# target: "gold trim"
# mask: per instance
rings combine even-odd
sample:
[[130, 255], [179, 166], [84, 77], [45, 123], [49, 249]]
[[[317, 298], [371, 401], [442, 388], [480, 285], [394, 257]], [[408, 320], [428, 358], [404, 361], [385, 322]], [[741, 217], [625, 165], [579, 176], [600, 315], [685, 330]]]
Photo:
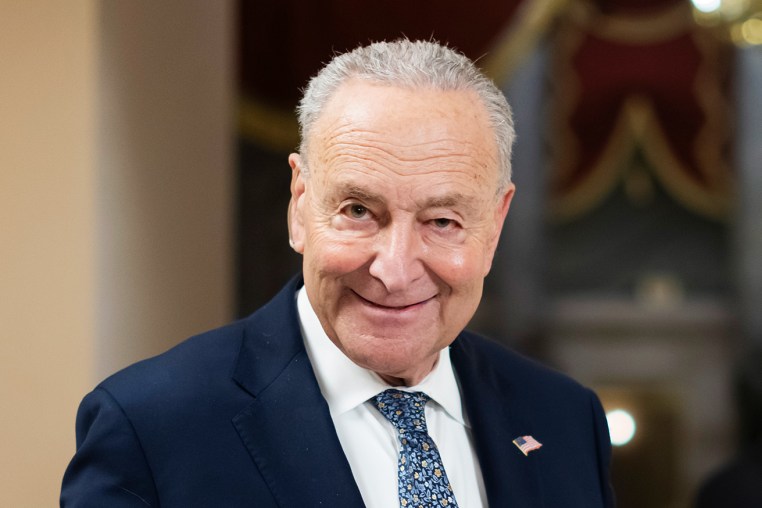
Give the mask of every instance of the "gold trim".
[[626, 159], [638, 145], [642, 148], [654, 174], [674, 198], [688, 208], [702, 215], [721, 220], [727, 218], [732, 202], [728, 186], [720, 185], [717, 192], [713, 192], [714, 186], [707, 189], [686, 176], [687, 172], [668, 144], [666, 136], [655, 114], [652, 104], [646, 97], [637, 95], [627, 99], [617, 119], [615, 127], [604, 151], [585, 180], [571, 191], [555, 199], [550, 210], [554, 218], [563, 221], [576, 217], [590, 210], [602, 201], [625, 174]]
[[[694, 86], [694, 92], [705, 116], [705, 121], [698, 135], [694, 149], [696, 160], [700, 163], [699, 168], [706, 177], [714, 184], [721, 186], [727, 186], [730, 190], [734, 185], [730, 168], [722, 153], [722, 147], [730, 144], [730, 123], [729, 119], [731, 108], [728, 98], [722, 91], [718, 80], [712, 77], [721, 75], [722, 71], [721, 67], [728, 65], [728, 54], [723, 55], [722, 51], [715, 38], [705, 31], [693, 33], [693, 38], [702, 58]], [[719, 135], [723, 135], [722, 139], [717, 139]]]
[[698, 184], [687, 176], [682, 164], [676, 157], [666, 141], [666, 136], [661, 126], [656, 119], [652, 108], [649, 103], [648, 112], [648, 120], [646, 129], [640, 134], [642, 138], [644, 151], [656, 174], [659, 179], [669, 191], [672, 196], [682, 203], [685, 207], [705, 216], [720, 220], [727, 218], [731, 203], [727, 189], [723, 187], [717, 192], [712, 192], [712, 186], [708, 189]]
[[277, 151], [295, 151], [299, 143], [298, 125], [295, 112], [274, 107], [250, 96], [245, 96], [240, 98], [238, 106], [238, 127], [239, 133], [243, 138]]
[[637, 106], [638, 99], [631, 99], [626, 102], [617, 118], [613, 129], [602, 153], [583, 182], [575, 186], [573, 190], [555, 198], [551, 206], [551, 214], [553, 218], [562, 221], [568, 220], [583, 214], [599, 204], [622, 178], [625, 172], [624, 162], [632, 153], [637, 145], [634, 133], [643, 129], [642, 125], [647, 121], [643, 110]]
[[506, 82], [536, 45], [538, 40], [544, 35], [555, 18], [570, 4], [570, 0], [526, 0], [512, 20], [497, 38], [493, 48], [480, 64], [483, 71], [498, 84], [502, 84]]
[[[497, 42], [486, 57], [478, 62], [484, 73], [500, 85], [507, 81], [526, 56], [529, 54], [557, 16], [571, 4], [571, 0], [525, 0], [518, 13], [497, 38]], [[270, 105], [252, 96], [244, 96], [239, 100], [238, 113], [238, 129], [242, 137], [275, 150], [294, 150], [299, 144], [298, 124], [294, 113]]]
[[[635, 95], [625, 98], [612, 130], [598, 159], [583, 180], [566, 193], [558, 192], [551, 196], [550, 213], [553, 219], [565, 222], [589, 211], [601, 202], [626, 174], [628, 158], [637, 146], [641, 146], [655, 176], [675, 199], [688, 209], [705, 216], [720, 220], [728, 218], [734, 201], [733, 180], [722, 152], [723, 141], [716, 138], [721, 134], [728, 136], [723, 124], [727, 124], [727, 101], [715, 78], [717, 66], [724, 64], [716, 48], [705, 35], [693, 28], [691, 32], [702, 55], [702, 63], [693, 86], [696, 99], [705, 117], [694, 147], [694, 155], [698, 169], [708, 182], [707, 188], [690, 178], [683, 164], [675, 155], [650, 101], [645, 96]], [[574, 161], [578, 160], [579, 148], [569, 126], [560, 122], [569, 120], [580, 92], [577, 74], [570, 64], [572, 56], [589, 30], [596, 31], [600, 21], [575, 7], [570, 16], [571, 21], [561, 28], [554, 44], [554, 67], [557, 73], [554, 109], [557, 116], [552, 125], [557, 143], [553, 151], [551, 189], [557, 189], [572, 176]], [[678, 9], [671, 9], [671, 16], [677, 15]], [[595, 28], [586, 24], [595, 23]]]

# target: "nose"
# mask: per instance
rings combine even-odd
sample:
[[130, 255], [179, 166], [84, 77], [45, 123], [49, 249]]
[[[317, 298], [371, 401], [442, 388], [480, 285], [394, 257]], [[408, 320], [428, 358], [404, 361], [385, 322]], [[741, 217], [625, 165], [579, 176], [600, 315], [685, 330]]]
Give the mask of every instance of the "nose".
[[370, 274], [381, 282], [389, 293], [396, 293], [406, 290], [415, 281], [422, 277], [425, 271], [421, 258], [422, 248], [422, 240], [414, 225], [404, 224], [390, 224], [379, 233], [375, 245], [374, 257], [369, 268]]

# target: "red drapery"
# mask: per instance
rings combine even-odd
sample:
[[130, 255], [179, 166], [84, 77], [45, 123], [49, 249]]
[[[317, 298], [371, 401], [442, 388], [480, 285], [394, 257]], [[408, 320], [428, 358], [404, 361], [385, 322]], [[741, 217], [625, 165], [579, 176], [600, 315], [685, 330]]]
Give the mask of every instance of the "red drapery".
[[575, 4], [560, 21], [555, 38], [553, 132], [555, 158], [551, 202], [556, 216], [563, 219], [573, 218], [595, 208], [627, 175], [628, 163], [636, 146], [641, 148], [655, 177], [674, 198], [693, 211], [719, 219], [729, 212], [732, 199], [732, 177], [729, 167], [729, 114], [728, 79], [730, 71], [730, 53], [723, 43], [693, 21], [689, 4], [679, 0], [608, 0], [595, 3], [581, 2]]
[[435, 39], [458, 49], [473, 59], [489, 56], [516, 18], [520, 18], [526, 4], [540, 4], [549, 0], [480, 0], [469, 2], [454, 0], [392, 0], [383, 2], [362, 0], [326, 0], [307, 2], [296, 0], [283, 0], [267, 2], [242, 0], [239, 4], [239, 88], [241, 93], [240, 116], [241, 129], [244, 135], [268, 146], [294, 148], [296, 140], [294, 109], [302, 88], [313, 74], [337, 52], [342, 52], [370, 41], [394, 39], [405, 36], [411, 39]]

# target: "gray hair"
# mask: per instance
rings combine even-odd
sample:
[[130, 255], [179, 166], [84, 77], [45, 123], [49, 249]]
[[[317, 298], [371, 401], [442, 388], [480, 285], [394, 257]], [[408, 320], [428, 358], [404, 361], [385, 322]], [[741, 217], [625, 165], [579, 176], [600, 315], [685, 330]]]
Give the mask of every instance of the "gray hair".
[[482, 73], [471, 60], [457, 51], [433, 41], [411, 41], [406, 38], [390, 42], [377, 42], [336, 56], [311, 79], [297, 108], [301, 139], [299, 150], [306, 163], [308, 144], [312, 129], [324, 107], [339, 87], [351, 78], [357, 78], [373, 82], [414, 89], [431, 88], [442, 90], [462, 90], [475, 92], [485, 107], [496, 140], [500, 169], [499, 189], [504, 190], [511, 180], [511, 153], [515, 134], [511, 109], [502, 93], [489, 78]]

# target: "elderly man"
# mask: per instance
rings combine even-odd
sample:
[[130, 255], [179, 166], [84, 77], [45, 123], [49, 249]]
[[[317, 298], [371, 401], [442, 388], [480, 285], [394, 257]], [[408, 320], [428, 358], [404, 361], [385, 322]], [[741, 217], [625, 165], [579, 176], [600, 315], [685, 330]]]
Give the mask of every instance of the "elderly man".
[[298, 108], [303, 140], [299, 153], [288, 157], [292, 172], [289, 229], [292, 248], [303, 255], [303, 273], [251, 317], [190, 339], [161, 356], [136, 364], [104, 381], [82, 402], [77, 421], [77, 452], [64, 476], [63, 506], [260, 507], [485, 507], [612, 507], [608, 476], [610, 448], [605, 420], [596, 395], [570, 380], [463, 329], [476, 310], [514, 190], [510, 177], [510, 152], [514, 135], [510, 110], [501, 92], [465, 57], [436, 43], [403, 41], [368, 45], [333, 59], [310, 83]]

